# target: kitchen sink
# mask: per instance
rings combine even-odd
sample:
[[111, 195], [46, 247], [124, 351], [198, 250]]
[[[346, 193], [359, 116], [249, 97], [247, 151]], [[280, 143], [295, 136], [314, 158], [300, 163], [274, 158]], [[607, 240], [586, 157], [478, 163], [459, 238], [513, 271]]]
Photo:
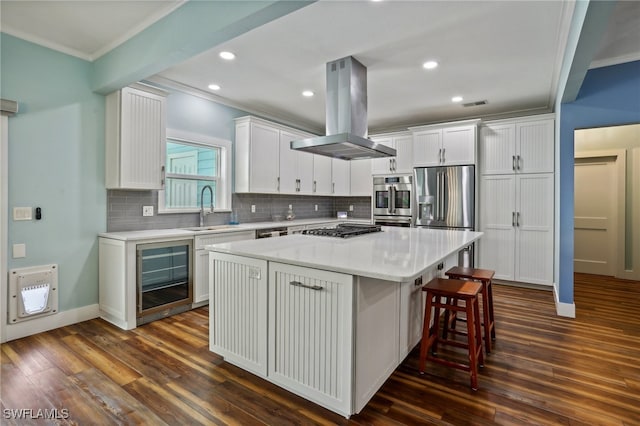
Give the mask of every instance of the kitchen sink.
[[196, 232], [220, 230], [237, 228], [239, 226], [235, 225], [216, 225], [212, 226], [192, 227], [184, 228], [180, 228], [182, 229]]

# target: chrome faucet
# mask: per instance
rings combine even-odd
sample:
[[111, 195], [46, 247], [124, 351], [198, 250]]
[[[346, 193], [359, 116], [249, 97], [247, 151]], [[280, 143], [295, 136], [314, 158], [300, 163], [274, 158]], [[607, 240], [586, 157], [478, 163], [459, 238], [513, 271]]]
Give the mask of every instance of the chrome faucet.
[[[211, 186], [210, 185], [206, 185], [202, 188], [201, 193], [201, 205], [200, 212], [199, 225], [200, 227], [204, 226], [204, 217], [207, 215], [214, 213], [213, 194], [213, 190]], [[204, 193], [206, 188], [208, 188], [210, 193], [211, 198], [210, 212], [204, 212]]]

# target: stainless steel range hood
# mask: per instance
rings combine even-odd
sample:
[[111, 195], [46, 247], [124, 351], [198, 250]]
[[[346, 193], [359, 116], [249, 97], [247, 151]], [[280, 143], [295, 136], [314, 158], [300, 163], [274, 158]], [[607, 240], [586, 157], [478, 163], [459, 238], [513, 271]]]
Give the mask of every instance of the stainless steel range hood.
[[327, 87], [326, 106], [326, 136], [304, 139], [291, 142], [291, 149], [347, 160], [387, 157], [391, 157], [397, 155], [395, 149], [373, 142], [367, 138], [367, 93], [366, 68], [353, 57], [346, 57], [326, 64], [326, 83]]

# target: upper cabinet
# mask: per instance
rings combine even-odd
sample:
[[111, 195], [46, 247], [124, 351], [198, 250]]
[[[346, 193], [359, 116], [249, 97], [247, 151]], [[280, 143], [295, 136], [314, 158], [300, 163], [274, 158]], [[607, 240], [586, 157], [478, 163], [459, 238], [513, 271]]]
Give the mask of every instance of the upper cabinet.
[[476, 160], [477, 130], [478, 120], [469, 120], [460, 122], [414, 127], [410, 128], [413, 134], [413, 166], [418, 167], [449, 165], [462, 165], [475, 164]]
[[164, 182], [164, 143], [166, 135], [166, 92], [153, 87], [141, 84], [135, 84], [107, 95], [106, 100], [105, 129], [105, 180], [107, 189], [130, 189], [145, 190], [162, 189]]
[[396, 156], [392, 157], [371, 159], [371, 174], [375, 175], [384, 174], [394, 174], [411, 173], [413, 168], [412, 143], [413, 140], [410, 132], [401, 132], [397, 133], [380, 134], [370, 137], [374, 142], [396, 149]]
[[291, 141], [298, 140], [310, 137], [308, 134], [291, 132], [284, 130], [280, 130], [280, 137], [279, 162], [280, 193], [291, 194], [311, 194], [314, 189], [314, 154], [293, 150], [290, 147]]
[[486, 175], [525, 173], [550, 173], [554, 171], [554, 120], [553, 115], [545, 115], [517, 119], [489, 122], [481, 127], [480, 152], [481, 174]]
[[235, 192], [299, 194], [312, 194], [314, 185], [314, 174], [313, 169], [314, 155], [290, 149], [290, 141], [310, 137], [310, 135], [253, 117], [244, 117], [236, 119], [235, 160]]
[[370, 195], [371, 177], [370, 160], [354, 160], [362, 163], [352, 171], [351, 162], [289, 149], [291, 141], [312, 137], [314, 135], [254, 117], [248, 116], [236, 119], [235, 158], [235, 193], [269, 193], [303, 195], [335, 195], [339, 196], [360, 195]]
[[[351, 178], [351, 161], [334, 158], [332, 160], [332, 195], [341, 196], [350, 196]], [[353, 161], [359, 161], [358, 159]]]
[[359, 160], [354, 160], [350, 162], [350, 196], [372, 196], [372, 159], [361, 159]]

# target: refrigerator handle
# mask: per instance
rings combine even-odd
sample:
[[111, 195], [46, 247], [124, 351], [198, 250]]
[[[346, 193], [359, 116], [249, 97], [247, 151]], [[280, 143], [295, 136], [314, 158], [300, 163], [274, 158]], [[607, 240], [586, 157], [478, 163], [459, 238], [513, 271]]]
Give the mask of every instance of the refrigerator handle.
[[446, 188], [445, 180], [446, 176], [444, 171], [440, 171], [440, 184], [438, 197], [439, 209], [439, 214], [438, 221], [444, 221], [445, 211], [445, 207], [444, 203], [445, 199], [445, 186]]

